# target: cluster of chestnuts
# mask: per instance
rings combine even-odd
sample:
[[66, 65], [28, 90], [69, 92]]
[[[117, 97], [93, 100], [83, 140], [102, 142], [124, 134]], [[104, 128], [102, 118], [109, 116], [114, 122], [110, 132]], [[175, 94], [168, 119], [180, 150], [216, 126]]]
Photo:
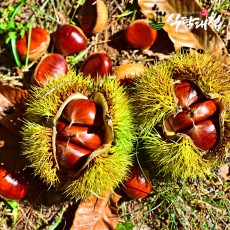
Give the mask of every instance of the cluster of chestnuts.
[[[78, 99], [68, 103], [63, 111], [61, 116], [56, 125], [56, 155], [59, 165], [66, 170], [78, 170], [84, 162], [89, 154], [100, 147], [104, 137], [102, 109], [92, 101], [85, 99]], [[91, 35], [101, 31], [105, 28], [108, 18], [108, 12], [103, 0], [86, 0], [79, 13], [78, 17], [81, 28], [68, 24], [60, 26], [52, 36], [55, 49], [58, 53], [46, 54], [39, 62], [32, 76], [31, 80], [32, 84], [39, 86], [44, 86], [47, 82], [47, 76], [55, 77], [59, 75], [68, 73], [68, 67], [64, 56], [79, 53], [87, 47], [87, 38], [85, 34]], [[149, 49], [153, 44], [157, 36], [157, 31], [150, 28], [148, 20], [141, 19], [134, 22], [126, 29], [124, 36], [127, 43], [131, 46], [138, 49]], [[106, 53], [94, 53], [89, 56], [80, 67], [80, 71], [85, 76], [90, 75], [93, 80], [99, 76], [103, 77], [109, 74], [112, 70], [112, 62]], [[45, 29], [37, 28], [33, 28], [31, 33], [29, 53], [29, 60], [33, 61], [43, 56], [50, 44], [50, 35]], [[123, 186], [124, 192], [132, 197], [145, 197], [151, 191], [151, 186], [145, 181], [141, 170], [134, 167], [131, 171], [131, 176], [124, 184], [127, 189]], [[130, 84], [135, 76], [138, 76], [147, 69], [142, 65], [136, 64], [124, 64], [115, 69], [115, 75], [121, 84]], [[22, 60], [26, 59], [29, 31], [26, 31], [25, 36], [21, 39], [17, 41], [17, 50]], [[129, 187], [133, 183], [133, 188]], [[141, 186], [141, 188], [134, 188], [137, 187]]]
[[188, 135], [192, 139], [194, 143], [199, 149], [204, 150], [208, 150], [212, 148], [217, 144], [219, 129], [219, 110], [214, 100], [205, 97], [196, 85], [190, 81], [184, 81], [175, 84], [174, 89], [175, 94], [178, 101], [178, 106], [182, 107], [182, 111], [177, 112], [170, 115], [166, 118], [165, 125], [166, 130], [171, 132], [178, 133], [183, 133]]
[[[106, 6], [102, 0], [86, 0], [79, 13], [78, 17], [81, 28], [70, 24], [62, 25], [53, 33], [52, 38], [55, 48], [58, 53], [54, 53], [47, 55], [40, 60], [33, 74], [31, 81], [34, 84], [41, 86], [45, 84], [47, 80], [47, 75], [52, 77], [63, 74], [61, 73], [67, 74], [68, 70], [67, 63], [64, 56], [78, 53], [87, 47], [87, 38], [85, 34], [91, 35], [101, 31], [105, 28], [108, 18], [108, 12]], [[157, 31], [152, 29], [149, 25], [149, 20], [141, 19], [133, 22], [125, 31], [124, 38], [129, 45], [138, 49], [149, 49], [153, 44], [157, 36]], [[104, 53], [94, 53], [89, 56], [80, 67], [80, 71], [85, 76], [91, 75], [92, 79], [96, 79], [98, 75], [102, 77], [108, 75], [112, 70], [112, 62], [108, 55]], [[45, 29], [37, 28], [33, 28], [31, 34], [28, 60], [33, 61], [43, 56], [43, 55], [48, 49], [50, 42], [50, 35]], [[117, 79], [124, 79], [122, 78], [130, 79], [140, 75], [145, 69], [144, 65], [132, 64], [118, 67], [114, 72]], [[26, 59], [29, 34], [29, 30], [25, 33], [24, 37], [17, 41], [17, 50], [19, 55], [22, 60]]]
[[58, 161], [62, 168], [67, 170], [77, 168], [77, 166], [82, 165], [85, 158], [95, 150], [99, 148], [103, 140], [103, 124], [102, 109], [91, 100], [83, 99], [76, 99], [68, 103], [63, 111], [61, 119], [58, 122], [56, 128], [57, 128], [56, 151]]

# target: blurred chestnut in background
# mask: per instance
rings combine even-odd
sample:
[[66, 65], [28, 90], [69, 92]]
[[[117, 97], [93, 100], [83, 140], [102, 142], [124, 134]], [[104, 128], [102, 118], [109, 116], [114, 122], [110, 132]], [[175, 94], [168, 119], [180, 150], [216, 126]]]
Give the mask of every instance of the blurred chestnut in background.
[[38, 64], [32, 76], [31, 83], [39, 86], [43, 86], [47, 81], [47, 76], [55, 77], [62, 74], [67, 74], [68, 70], [67, 62], [66, 61], [64, 57], [60, 54], [52, 53], [54, 54], [49, 54], [49, 55], [41, 59], [41, 60]]
[[85, 60], [80, 69], [80, 73], [81, 71], [85, 77], [86, 76], [91, 75], [92, 78], [97, 79], [97, 75], [99, 75], [102, 77], [103, 77], [110, 73], [112, 69], [112, 63], [110, 59], [107, 54], [103, 53], [95, 53], [91, 55]]
[[8, 169], [6, 166], [0, 166], [0, 196], [1, 194], [4, 198], [12, 200], [16, 200], [21, 199], [25, 197], [28, 191], [28, 184], [26, 180], [19, 172]]
[[127, 43], [131, 46], [135, 48], [142, 49], [148, 49], [152, 46], [155, 41], [157, 37], [157, 31], [153, 29], [149, 26], [149, 22], [151, 21], [144, 19], [140, 19], [135, 21], [125, 30], [125, 39]]
[[[35, 60], [39, 58], [45, 53], [48, 48], [50, 41], [50, 36], [48, 32], [44, 29], [40, 28], [32, 28], [31, 35], [29, 51], [29, 61], [31, 61]], [[27, 30], [22, 38], [16, 42], [16, 44], [17, 50], [19, 55], [22, 60], [25, 60], [27, 54], [27, 50], [29, 35], [29, 30]]]
[[57, 51], [61, 53], [61, 54], [65, 56], [65, 55], [74, 54], [78, 53], [86, 48], [87, 44], [87, 39], [84, 33], [80, 28], [73, 25], [67, 24], [65, 25], [63, 25], [59, 28], [57, 30], [53, 35], [54, 44]]
[[102, 0], [86, 0], [84, 4], [81, 8], [78, 15], [78, 19], [81, 27], [84, 32], [89, 35], [102, 31], [105, 27], [107, 23], [108, 19], [108, 11], [106, 6]]
[[152, 183], [150, 178], [149, 177], [148, 171], [143, 169], [143, 170], [145, 174], [148, 179], [148, 182], [146, 179], [142, 171], [139, 166], [133, 166], [131, 169], [131, 170], [128, 177], [124, 182], [123, 180], [122, 189], [125, 193], [127, 195], [132, 198], [143, 198], [147, 196], [150, 192], [152, 188], [149, 182]]
[[92, 151], [78, 146], [72, 143], [66, 142], [67, 141], [56, 140], [56, 151], [57, 159], [60, 165], [65, 169], [73, 169], [75, 164], [83, 157], [92, 153]]
[[76, 126], [74, 125], [70, 126], [64, 122], [63, 121], [59, 121], [57, 125], [57, 135], [59, 139], [69, 140], [71, 142], [81, 147], [86, 148], [90, 150], [95, 150], [100, 147], [103, 137], [103, 133], [101, 128], [97, 127], [88, 127]]

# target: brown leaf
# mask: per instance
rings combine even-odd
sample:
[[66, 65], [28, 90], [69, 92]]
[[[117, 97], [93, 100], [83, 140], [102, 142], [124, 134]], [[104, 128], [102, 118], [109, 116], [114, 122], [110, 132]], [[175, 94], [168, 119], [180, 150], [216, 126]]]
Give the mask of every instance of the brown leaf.
[[21, 122], [23, 111], [24, 113], [24, 105], [23, 103], [25, 99], [28, 94], [28, 92], [19, 88], [0, 83], [0, 123], [12, 132], [13, 134], [18, 135], [22, 125], [22, 120]]
[[[204, 51], [212, 53], [221, 58], [222, 54], [222, 49], [226, 55], [227, 54], [227, 50], [223, 42], [214, 30], [209, 26], [207, 26], [207, 30], [203, 30], [205, 29], [200, 27], [198, 28], [193, 28], [189, 30], [186, 25], [180, 25], [177, 32], [175, 30], [176, 25], [170, 26], [172, 22], [165, 23], [164, 28], [173, 42], [176, 50], [183, 46], [193, 48], [206, 50]], [[202, 10], [199, 4], [196, 0], [189, 0], [191, 1], [183, 0], [138, 0], [138, 3], [143, 12], [147, 17], [152, 18], [155, 14], [153, 9], [155, 5], [159, 8], [159, 11], [166, 12], [166, 17], [174, 13], [173, 20], [179, 12], [183, 18], [183, 16], [188, 18], [188, 20], [191, 15], [195, 18], [199, 18], [199, 23], [201, 20], [205, 20], [205, 17], [202, 18], [201, 11]], [[167, 18], [163, 18], [163, 22], [165, 22]]]
[[2, 163], [13, 169], [17, 169], [25, 167], [26, 163], [26, 160], [24, 156], [20, 155], [20, 138], [16, 136], [11, 134], [8, 130], [0, 125], [0, 164]]
[[119, 219], [117, 203], [121, 197], [118, 194], [114, 193], [112, 194], [110, 190], [103, 198], [99, 198], [95, 197], [91, 200], [86, 200], [81, 203], [76, 211], [75, 216], [71, 230], [112, 230], [116, 228], [117, 223]]
[[219, 170], [219, 176], [225, 181], [226, 181], [230, 180], [230, 177], [228, 176], [229, 174], [229, 168], [228, 164], [224, 164]]

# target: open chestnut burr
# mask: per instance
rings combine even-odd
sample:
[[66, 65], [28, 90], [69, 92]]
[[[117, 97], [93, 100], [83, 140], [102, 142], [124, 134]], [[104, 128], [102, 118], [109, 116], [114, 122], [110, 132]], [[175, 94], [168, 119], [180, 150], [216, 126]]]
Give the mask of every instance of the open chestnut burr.
[[[122, 189], [126, 195], [132, 198], [143, 198], [147, 196], [148, 196], [151, 191], [152, 188], [150, 183], [152, 183], [147, 170], [143, 169], [145, 176], [139, 166], [133, 166], [130, 171], [128, 178], [124, 181], [123, 180]], [[147, 180], [146, 178], [147, 176]]]
[[143, 148], [162, 176], [168, 176], [177, 180], [194, 180], [205, 178], [213, 172], [214, 167], [218, 166], [226, 156], [230, 149], [230, 123], [229, 119], [230, 115], [229, 102], [230, 95], [229, 80], [229, 73], [223, 64], [207, 54], [193, 53], [188, 53], [178, 54], [165, 61], [156, 63], [149, 68], [141, 78], [136, 78], [131, 89], [134, 93], [130, 94], [133, 104], [133, 111], [140, 126], [143, 139]]
[[144, 19], [140, 19], [135, 21], [125, 30], [125, 39], [127, 43], [131, 46], [135, 48], [142, 49], [148, 49], [152, 46], [156, 39], [157, 35], [157, 31], [153, 29], [149, 26], [149, 22], [151, 21]]
[[28, 184], [26, 180], [19, 172], [11, 170], [8, 167], [4, 166], [0, 166], [0, 195], [7, 199], [13, 200], [17, 200], [21, 199], [25, 197], [28, 191]]
[[91, 76], [85, 77], [80, 73], [77, 74], [71, 70], [67, 74], [59, 77], [53, 77], [49, 79], [49, 84], [46, 84], [42, 87], [33, 87], [34, 92], [29, 97], [28, 101], [27, 116], [28, 122], [26, 122], [22, 132], [23, 138], [23, 153], [32, 164], [36, 174], [47, 184], [65, 188], [66, 194], [74, 198], [81, 198], [92, 197], [95, 193], [101, 196], [109, 190], [113, 190], [127, 175], [129, 167], [132, 163], [132, 144], [134, 140], [134, 127], [131, 114], [131, 107], [125, 89], [116, 81], [109, 79], [102, 81], [92, 81]]
[[106, 6], [102, 0], [86, 0], [84, 4], [80, 10], [78, 15], [78, 19], [81, 27], [84, 32], [89, 35], [99, 32], [104, 29], [107, 23], [108, 19], [108, 11]]
[[80, 28], [70, 24], [65, 24], [67, 25], [63, 25], [59, 28], [57, 30], [53, 35], [54, 44], [57, 51], [61, 53], [61, 54], [65, 56], [65, 55], [74, 54], [78, 53], [86, 48], [87, 44], [87, 39], [84, 33]]
[[110, 73], [112, 69], [112, 64], [111, 60], [106, 53], [95, 53], [91, 55], [84, 61], [84, 62], [80, 68], [80, 72], [82, 72], [84, 77], [85, 76], [91, 75], [92, 78], [95, 79], [99, 76], [103, 77]]
[[[50, 36], [48, 32], [44, 29], [40, 28], [32, 28], [30, 43], [29, 52], [29, 60], [31, 61], [35, 60], [39, 58], [45, 53], [48, 48], [50, 41]], [[29, 35], [29, 30], [27, 30], [22, 38], [16, 42], [16, 45], [18, 53], [21, 59], [23, 60], [25, 59], [27, 54], [27, 50]]]
[[47, 76], [54, 77], [56, 77], [62, 74], [67, 74], [68, 70], [67, 62], [66, 61], [64, 57], [60, 54], [52, 53], [54, 54], [50, 54], [41, 59], [36, 68], [32, 76], [31, 80], [32, 84], [36, 84], [38, 86], [43, 86], [47, 81]]
[[[217, 106], [214, 100], [205, 98], [196, 88], [197, 88], [192, 82], [186, 81], [182, 81], [182, 82], [175, 84], [174, 91], [176, 96], [178, 100], [178, 105], [185, 108], [180, 112], [174, 113], [168, 116], [165, 121], [164, 126], [166, 133], [167, 134], [171, 132], [175, 134], [179, 133], [183, 133], [189, 136], [197, 147], [202, 150], [208, 150], [214, 147], [218, 140], [218, 134], [219, 126], [217, 117], [220, 109]], [[213, 122], [212, 116], [214, 116], [215, 122]], [[216, 116], [213, 115], [216, 114]]]

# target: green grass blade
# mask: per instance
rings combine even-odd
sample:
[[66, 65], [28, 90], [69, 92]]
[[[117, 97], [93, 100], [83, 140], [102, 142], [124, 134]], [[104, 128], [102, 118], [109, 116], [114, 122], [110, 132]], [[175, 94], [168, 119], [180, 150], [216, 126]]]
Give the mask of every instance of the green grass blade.
[[15, 61], [17, 65], [17, 66], [21, 67], [21, 63], [19, 57], [16, 46], [16, 34], [15, 29], [14, 18], [17, 13], [24, 4], [24, 2], [22, 2], [22, 3], [18, 5], [18, 6], [15, 10], [11, 18], [10, 19], [9, 25], [10, 29], [10, 33], [11, 45], [12, 50]]
[[36, 227], [35, 230], [37, 230], [39, 226], [41, 221], [42, 211], [42, 204], [41, 206], [40, 213], [38, 222]]
[[27, 53], [26, 58], [25, 65], [28, 66], [29, 56], [30, 44], [31, 40], [32, 26], [31, 24], [29, 27], [29, 30], [28, 42], [27, 47]]
[[63, 205], [61, 215], [57, 222], [50, 228], [49, 229], [49, 230], [53, 230], [56, 229], [56, 228], [60, 223], [62, 219], [64, 211], [64, 207]]

